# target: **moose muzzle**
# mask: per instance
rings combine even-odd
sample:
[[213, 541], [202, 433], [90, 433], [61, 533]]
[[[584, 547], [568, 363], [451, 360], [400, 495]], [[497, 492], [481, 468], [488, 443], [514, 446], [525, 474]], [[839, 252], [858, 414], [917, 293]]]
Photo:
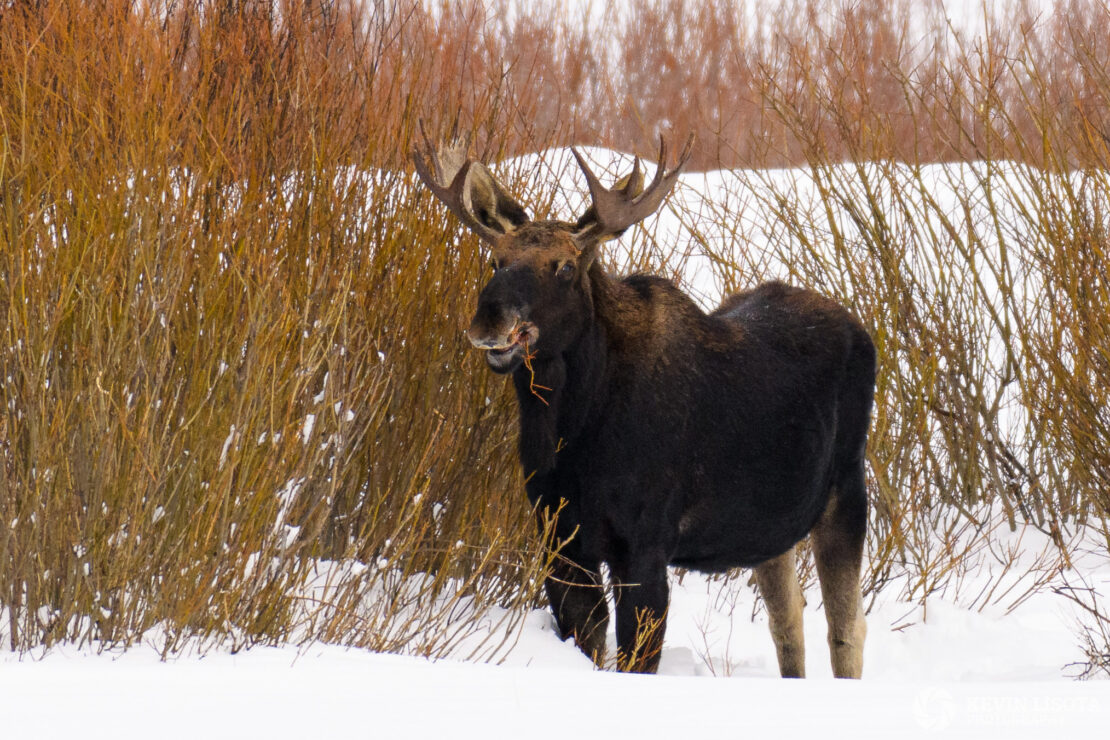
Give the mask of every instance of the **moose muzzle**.
[[473, 347], [486, 352], [487, 363], [494, 372], [504, 373], [511, 372], [522, 362], [540, 335], [537, 328], [532, 322], [523, 321], [515, 315], [507, 324], [507, 328], [492, 329], [476, 318], [466, 333]]

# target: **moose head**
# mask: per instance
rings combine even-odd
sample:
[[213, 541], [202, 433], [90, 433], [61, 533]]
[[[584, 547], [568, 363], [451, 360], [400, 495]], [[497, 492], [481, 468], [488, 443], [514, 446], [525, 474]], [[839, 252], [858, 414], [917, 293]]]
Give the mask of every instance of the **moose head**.
[[543, 358], [557, 355], [575, 340], [593, 312], [589, 273], [602, 243], [653, 214], [670, 192], [691, 153], [693, 137], [688, 140], [675, 168], [666, 171], [667, 147], [661, 138], [658, 165], [654, 178], [646, 188], [638, 157], [631, 172], [610, 188], [604, 187], [576, 150], [571, 150], [587, 181], [593, 205], [577, 221], [532, 220], [524, 208], [510, 196], [485, 165], [467, 157], [465, 144], [457, 142], [436, 152], [425, 135], [424, 151], [413, 152], [417, 173], [432, 192], [491, 248], [493, 273], [479, 295], [478, 307], [466, 335], [474, 347], [485, 352], [488, 365], [497, 373], [509, 373], [518, 368], [527, 357]]

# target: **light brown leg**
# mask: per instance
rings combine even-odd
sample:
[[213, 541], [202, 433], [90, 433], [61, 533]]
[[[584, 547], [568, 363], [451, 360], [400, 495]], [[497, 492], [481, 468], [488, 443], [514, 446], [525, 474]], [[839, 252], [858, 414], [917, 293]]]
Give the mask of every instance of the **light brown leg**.
[[862, 606], [860, 586], [860, 573], [865, 530], [856, 521], [858, 513], [846, 511], [834, 495], [828, 509], [812, 533], [814, 557], [820, 583], [828, 625], [828, 638], [834, 675], [839, 678], [860, 678], [862, 673], [863, 647], [866, 634], [866, 624]]
[[804, 600], [797, 577], [795, 562], [795, 550], [792, 548], [786, 552], [754, 568], [758, 586], [768, 610], [771, 634], [776, 646], [781, 676], [803, 678], [805, 674], [803, 619]]

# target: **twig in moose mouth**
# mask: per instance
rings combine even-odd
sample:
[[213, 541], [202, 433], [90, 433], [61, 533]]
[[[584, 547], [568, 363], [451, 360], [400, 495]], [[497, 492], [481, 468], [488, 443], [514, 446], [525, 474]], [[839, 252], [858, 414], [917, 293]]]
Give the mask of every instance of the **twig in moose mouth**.
[[541, 401], [546, 406], [550, 406], [549, 402], [538, 391], [550, 391], [553, 389], [546, 386], [540, 385], [535, 382], [535, 371], [530, 361], [536, 356], [530, 350], [529, 342], [525, 339], [524, 346], [524, 354], [523, 361], [530, 374], [529, 387], [531, 393]]

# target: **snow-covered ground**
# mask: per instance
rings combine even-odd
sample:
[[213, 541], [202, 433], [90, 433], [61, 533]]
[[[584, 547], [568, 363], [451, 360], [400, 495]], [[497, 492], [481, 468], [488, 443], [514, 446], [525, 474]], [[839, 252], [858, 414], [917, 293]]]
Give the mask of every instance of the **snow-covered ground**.
[[258, 649], [160, 661], [152, 647], [101, 655], [61, 648], [39, 660], [0, 657], [0, 729], [4, 738], [214, 738], [355, 737], [384, 738], [731, 737], [764, 732], [790, 737], [823, 730], [866, 737], [1044, 737], [1045, 733], [1074, 732], [1093, 738], [1110, 726], [1110, 681], [1067, 681], [1065, 664], [1080, 658], [1068, 608], [1049, 593], [1032, 598], [1009, 615], [984, 615], [936, 599], [924, 610], [893, 602], [879, 604], [870, 615], [863, 682], [838, 681], [830, 678], [822, 612], [811, 602], [806, 615], [809, 680], [778, 680], [772, 646], [762, 613], [752, 619], [753, 595], [741, 579], [725, 586], [687, 575], [675, 589], [661, 676], [645, 677], [597, 671], [572, 645], [558, 641], [546, 612], [533, 612], [501, 666], [378, 654], [326, 645]]
[[[547, 610], [532, 611], [517, 632], [509, 633], [496, 610], [481, 612], [474, 633], [457, 643], [450, 657], [436, 661], [319, 644], [188, 655], [161, 661], [153, 633], [148, 644], [118, 653], [61, 647], [42, 655], [0, 654], [0, 738], [250, 738], [357, 737], [380, 738], [735, 737], [760, 731], [790, 737], [823, 730], [866, 737], [1039, 737], [1054, 731], [1097, 737], [1110, 725], [1110, 681], [1074, 681], [1082, 656], [1076, 632], [1083, 615], [1075, 605], [1044, 587], [1014, 606], [1013, 601], [1037, 576], [1035, 551], [1046, 542], [1028, 534], [1020, 540], [1028, 546], [1006, 580], [986, 566], [969, 569], [965, 586], [948, 598], [937, 595], [911, 603], [896, 583], [883, 588], [871, 605], [862, 682], [831, 679], [818, 591], [811, 583], [805, 615], [808, 680], [780, 680], [764, 613], [745, 575], [725, 580], [673, 572], [671, 608], [660, 675], [645, 677], [598, 671], [572, 644], [559, 641]], [[1071, 575], [1104, 592], [1110, 585], [1110, 558], [1089, 552]], [[494, 664], [462, 660], [476, 645], [503, 642]], [[1010, 596], [995, 600], [975, 598], [980, 589], [993, 583]], [[322, 564], [318, 588], [325, 589], [332, 566]]]

